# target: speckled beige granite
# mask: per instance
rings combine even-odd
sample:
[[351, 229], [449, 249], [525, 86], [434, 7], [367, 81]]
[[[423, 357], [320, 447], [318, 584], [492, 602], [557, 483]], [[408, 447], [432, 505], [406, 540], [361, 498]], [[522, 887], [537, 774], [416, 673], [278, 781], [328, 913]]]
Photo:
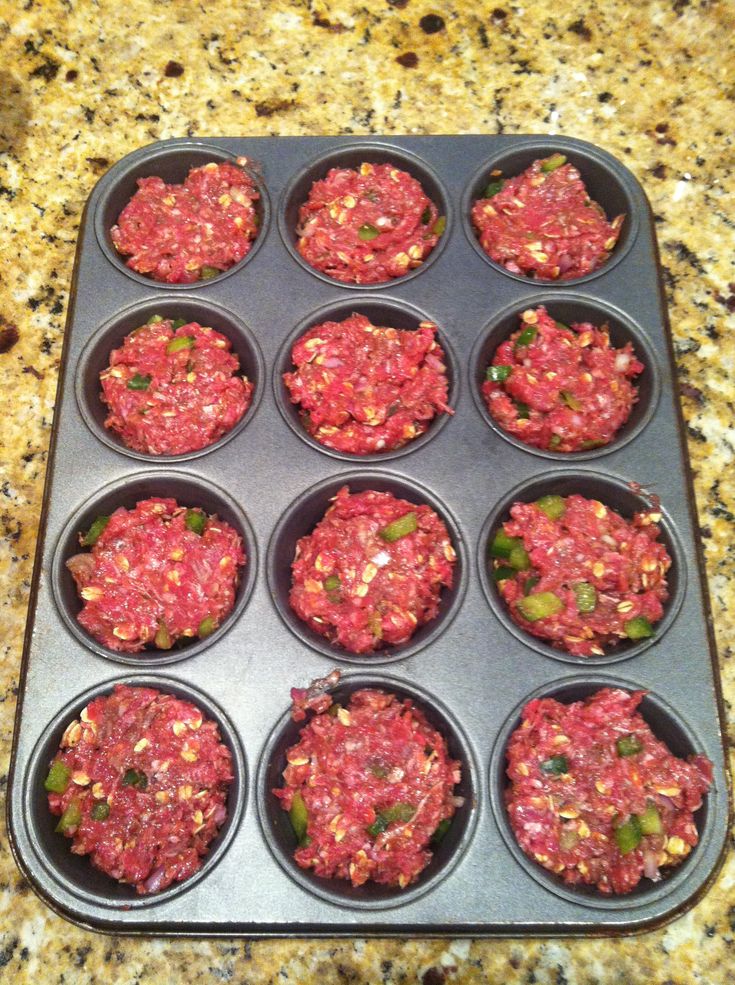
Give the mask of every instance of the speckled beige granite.
[[[0, 356], [1, 418], [0, 453], [0, 794], [4, 793], [30, 577], [77, 228], [83, 205], [97, 177], [121, 155], [154, 139], [179, 135], [359, 133], [548, 132], [579, 136], [600, 144], [621, 158], [643, 182], [656, 215], [699, 509], [731, 735], [735, 679], [735, 429], [735, 247], [735, 62], [731, 52], [735, 7], [726, 0], [674, 0], [654, 3], [601, 0], [587, 13], [556, 0], [447, 3], [412, 0], [301, 2], [90, 0], [0, 0], [0, 349], [18, 329], [19, 341]], [[552, 985], [722, 985], [735, 979], [735, 860], [733, 853], [702, 903], [674, 923], [642, 938], [590, 941], [177, 941], [106, 938], [75, 928], [46, 909], [17, 874], [3, 825], [0, 829], [0, 980], [16, 983], [155, 983], [202, 981], [327, 983], [548, 983]]]

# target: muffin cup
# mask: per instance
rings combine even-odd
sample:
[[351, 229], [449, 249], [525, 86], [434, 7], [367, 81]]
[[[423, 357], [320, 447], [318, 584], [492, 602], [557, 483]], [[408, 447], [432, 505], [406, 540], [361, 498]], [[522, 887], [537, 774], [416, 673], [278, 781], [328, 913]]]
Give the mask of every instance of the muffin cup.
[[634, 513], [653, 509], [653, 501], [642, 491], [635, 491], [636, 484], [621, 478], [589, 471], [564, 470], [534, 478], [516, 487], [498, 503], [483, 525], [478, 544], [477, 560], [481, 584], [493, 613], [507, 629], [523, 643], [543, 655], [562, 662], [589, 665], [611, 664], [637, 656], [660, 641], [674, 620], [683, 600], [686, 584], [686, 568], [683, 551], [671, 520], [658, 503], [655, 508], [661, 513], [659, 542], [665, 546], [672, 560], [667, 576], [669, 598], [663, 605], [665, 614], [654, 626], [654, 636], [639, 641], [622, 640], [603, 655], [576, 656], [555, 647], [523, 629], [514, 622], [493, 578], [489, 545], [495, 533], [510, 516], [510, 507], [516, 502], [532, 502], [547, 494], [566, 496], [576, 493], [586, 498], [598, 500], [628, 521]]
[[[105, 486], [78, 509], [66, 524], [56, 544], [51, 565], [52, 588], [56, 604], [64, 623], [74, 636], [88, 648], [107, 659], [139, 667], [158, 667], [190, 658], [216, 643], [226, 634], [242, 613], [249, 599], [255, 582], [257, 569], [257, 554], [255, 538], [249, 522], [239, 505], [226, 493], [208, 481], [181, 473], [156, 471], [134, 474]], [[83, 607], [73, 579], [66, 566], [67, 559], [83, 550], [78, 541], [79, 533], [87, 529], [98, 515], [108, 515], [119, 507], [134, 508], [137, 502], [152, 497], [174, 497], [180, 506], [198, 507], [228, 523], [241, 535], [246, 555], [246, 562], [237, 587], [233, 609], [212, 634], [204, 638], [178, 643], [170, 650], [144, 650], [138, 653], [121, 653], [103, 645], [84, 629], [76, 617]]]
[[309, 892], [338, 906], [359, 909], [379, 909], [404, 905], [427, 893], [446, 877], [463, 855], [471, 839], [478, 813], [477, 768], [467, 739], [452, 713], [429, 693], [413, 685], [387, 675], [360, 673], [347, 676], [330, 692], [336, 702], [347, 704], [352, 693], [363, 688], [374, 688], [397, 695], [399, 699], [409, 698], [446, 740], [450, 757], [461, 762], [461, 781], [455, 788], [455, 794], [464, 798], [464, 804], [456, 810], [446, 835], [432, 851], [432, 858], [415, 883], [403, 889], [370, 882], [356, 888], [346, 879], [320, 877], [298, 865], [293, 857], [297, 842], [289, 817], [272, 791], [283, 786], [282, 772], [286, 765], [286, 750], [298, 741], [299, 734], [307, 722], [292, 722], [289, 709], [280, 718], [269, 737], [261, 757], [256, 784], [259, 818], [264, 838], [275, 859], [292, 879]]
[[[690, 877], [710, 836], [713, 819], [709, 795], [705, 795], [702, 806], [693, 814], [699, 835], [699, 843], [679, 866], [662, 868], [662, 881], [655, 883], [644, 878], [629, 894], [605, 895], [591, 885], [570, 885], [525, 854], [516, 840], [506, 811], [505, 792], [510, 785], [506, 772], [507, 764], [506, 751], [511, 735], [520, 726], [523, 710], [529, 701], [539, 698], [551, 698], [566, 704], [585, 699], [603, 688], [620, 688], [630, 691], [646, 689], [628, 681], [599, 675], [586, 675], [547, 683], [524, 699], [511, 713], [501, 728], [492, 751], [489, 775], [489, 789], [494, 818], [507, 847], [514, 858], [530, 876], [553, 894], [581, 905], [608, 910], [623, 910], [649, 904], [667, 895]], [[673, 754], [684, 759], [701, 751], [702, 745], [670, 705], [656, 694], [647, 693], [639, 707], [640, 713], [656, 737], [665, 743]]]
[[[300, 419], [298, 405], [291, 402], [288, 390], [283, 380], [283, 374], [295, 369], [290, 357], [293, 346], [309, 329], [326, 321], [343, 321], [355, 313], [366, 316], [374, 325], [414, 331], [422, 321], [435, 321], [428, 315], [408, 303], [385, 297], [355, 297], [333, 302], [320, 308], [301, 321], [283, 344], [276, 359], [273, 376], [273, 387], [277, 406], [287, 424], [299, 437], [314, 449], [332, 457], [356, 463], [379, 463], [406, 455], [423, 447], [447, 424], [450, 414], [437, 413], [425, 432], [400, 448], [366, 455], [360, 455], [344, 452], [325, 446], [308, 434]], [[444, 352], [449, 392], [447, 404], [454, 409], [458, 398], [459, 372], [456, 358], [440, 325], [435, 322], [438, 328], [437, 341]]]
[[[652, 347], [643, 330], [623, 312], [596, 299], [571, 292], [542, 293], [525, 299], [522, 306], [516, 303], [505, 309], [484, 328], [477, 339], [470, 358], [470, 388], [480, 414], [491, 429], [502, 438], [519, 449], [541, 457], [566, 463], [595, 459], [618, 450], [638, 436], [651, 420], [657, 407], [661, 389], [658, 363]], [[636, 356], [645, 365], [645, 369], [633, 382], [638, 394], [630, 415], [609, 444], [598, 448], [574, 452], [557, 452], [531, 446], [503, 429], [490, 413], [482, 393], [485, 373], [500, 345], [521, 327], [521, 317], [524, 311], [542, 306], [546, 307], [551, 317], [567, 325], [589, 322], [596, 327], [608, 326], [612, 346], [619, 349], [631, 341]]]
[[[464, 545], [456, 522], [450, 513], [433, 494], [419, 484], [389, 473], [365, 470], [344, 473], [321, 482], [307, 490], [286, 510], [274, 531], [268, 548], [267, 571], [270, 592], [277, 610], [288, 627], [301, 641], [331, 659], [353, 663], [381, 664], [407, 658], [437, 640], [448, 627], [458, 610], [466, 587], [466, 565]], [[311, 533], [324, 516], [332, 499], [343, 486], [348, 486], [351, 494], [372, 490], [388, 493], [417, 505], [426, 504], [434, 510], [446, 526], [457, 557], [455, 565], [452, 589], [442, 589], [438, 615], [434, 619], [419, 627], [407, 642], [369, 653], [352, 653], [332, 643], [309, 627], [290, 607], [289, 597], [292, 581], [291, 567], [298, 539]]]
[[[90, 339], [82, 353], [76, 372], [75, 390], [78, 407], [85, 422], [95, 436], [113, 450], [142, 461], [166, 464], [194, 459], [218, 450], [239, 434], [253, 418], [264, 387], [264, 363], [260, 348], [251, 331], [240, 318], [220, 305], [200, 297], [165, 296], [142, 301], [125, 309], [106, 322]], [[253, 388], [251, 404], [237, 423], [216, 441], [201, 449], [174, 455], [159, 455], [141, 452], [127, 447], [116, 432], [104, 426], [109, 409], [102, 399], [100, 373], [108, 367], [112, 350], [120, 347], [128, 334], [146, 323], [155, 315], [168, 319], [185, 318], [187, 322], [195, 321], [204, 326], [213, 328], [228, 338], [240, 362], [239, 374], [246, 376]]]
[[[540, 136], [526, 139], [522, 143], [494, 155], [486, 160], [467, 185], [462, 200], [463, 223], [466, 235], [474, 249], [492, 267], [506, 276], [526, 284], [576, 286], [606, 273], [627, 255], [638, 233], [640, 223], [637, 184], [631, 173], [606, 153], [592, 145], [550, 136]], [[609, 257], [598, 269], [576, 278], [552, 280], [514, 273], [490, 258], [481, 246], [471, 219], [472, 208], [492, 179], [517, 177], [527, 170], [534, 161], [547, 158], [555, 153], [562, 153], [579, 172], [591, 200], [597, 202], [603, 209], [609, 222], [620, 213], [625, 216], [619, 237]]]
[[[173, 678], [149, 675], [110, 679], [82, 693], [62, 710], [45, 729], [32, 752], [24, 778], [24, 811], [26, 828], [32, 845], [49, 878], [63, 889], [92, 904], [115, 909], [140, 908], [162, 903], [191, 888], [207, 876], [223, 856], [236, 833], [245, 810], [247, 786], [247, 774], [245, 757], [235, 729], [221, 708], [202, 692]], [[228, 790], [227, 817], [203, 860], [201, 869], [187, 880], [176, 882], [158, 893], [139, 895], [132, 885], [120, 883], [92, 865], [89, 857], [74, 854], [71, 850], [72, 841], [54, 830], [59, 819], [49, 809], [44, 783], [50, 764], [59, 748], [65, 729], [92, 699], [111, 693], [116, 684], [151, 687], [193, 703], [218, 725], [222, 741], [231, 752], [233, 779]]]
[[[399, 285], [421, 274], [441, 255], [452, 230], [453, 217], [450, 199], [444, 185], [431, 167], [421, 158], [409, 151], [389, 144], [371, 142], [339, 147], [321, 155], [297, 172], [286, 189], [278, 212], [278, 225], [284, 243], [291, 255], [306, 271], [330, 285], [352, 290], [384, 290], [393, 285]], [[344, 282], [318, 271], [303, 259], [296, 247], [300, 208], [307, 200], [313, 183], [323, 179], [332, 168], [358, 168], [362, 163], [379, 164], [391, 163], [419, 181], [425, 194], [436, 206], [439, 214], [446, 216], [446, 227], [435, 246], [419, 266], [400, 277], [391, 278], [374, 284]]]
[[219, 147], [197, 142], [183, 142], [179, 144], [152, 145], [131, 153], [114, 165], [102, 180], [106, 184], [97, 205], [94, 220], [95, 234], [100, 247], [107, 258], [120, 272], [141, 284], [163, 290], [192, 290], [218, 282], [243, 268], [254, 256], [267, 235], [270, 219], [270, 206], [267, 191], [258, 173], [250, 166], [243, 167], [257, 188], [260, 196], [254, 206], [259, 221], [258, 232], [245, 258], [213, 277], [185, 284], [163, 282], [137, 272], [127, 266], [123, 255], [119, 253], [112, 242], [110, 231], [117, 222], [120, 214], [136, 193], [138, 178], [159, 177], [169, 184], [182, 184], [192, 169], [211, 163], [237, 163], [237, 156]]

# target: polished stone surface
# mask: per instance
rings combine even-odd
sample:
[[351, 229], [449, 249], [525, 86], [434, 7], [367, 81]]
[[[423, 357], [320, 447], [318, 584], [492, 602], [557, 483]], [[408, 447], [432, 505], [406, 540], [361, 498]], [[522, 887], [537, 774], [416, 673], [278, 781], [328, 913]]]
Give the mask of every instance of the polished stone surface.
[[[547, 0], [523, 4], [408, 0], [245, 2], [0, 0], [0, 384], [5, 404], [0, 431], [0, 798], [5, 789], [29, 588], [78, 224], [86, 198], [98, 177], [123, 154], [159, 138], [184, 135], [362, 133], [557, 133], [589, 139], [618, 156], [641, 180], [655, 213], [730, 728], [735, 697], [735, 428], [735, 354], [734, 185], [735, 81], [731, 46], [735, 9], [727, 0], [677, 0], [628, 4], [623, 0], [602, 0], [586, 12]], [[640, 937], [607, 940], [401, 941], [178, 941], [108, 938], [71, 926], [40, 903], [13, 865], [4, 826], [0, 826], [0, 981], [19, 983], [160, 983], [193, 981], [402, 983], [483, 982], [567, 985], [723, 985], [735, 976], [735, 862], [732, 854], [702, 902], [668, 926]]]

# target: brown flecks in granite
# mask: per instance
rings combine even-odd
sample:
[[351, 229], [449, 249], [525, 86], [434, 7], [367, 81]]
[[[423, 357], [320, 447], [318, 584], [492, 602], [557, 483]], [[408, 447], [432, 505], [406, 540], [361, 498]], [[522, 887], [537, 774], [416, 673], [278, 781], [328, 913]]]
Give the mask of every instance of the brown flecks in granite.
[[177, 78], [182, 76], [185, 70], [182, 64], [173, 60], [169, 60], [165, 66], [164, 73], [165, 77], [170, 78]]
[[15, 325], [3, 322], [2, 318], [0, 318], [0, 354], [10, 351], [14, 345], [18, 342], [19, 338], [18, 328]]
[[402, 54], [396, 57], [396, 62], [405, 68], [413, 68], [417, 67], [419, 60], [417, 54], [414, 52], [410, 51]]
[[730, 283], [728, 286], [729, 296], [726, 297], [718, 292], [714, 295], [714, 299], [726, 307], [729, 312], [735, 313], [735, 283]]
[[[234, 4], [229, 0], [183, 5], [165, 2], [98, 0], [93, 19], [83, 2], [0, 0], [0, 273], [4, 315], [20, 328], [20, 341], [0, 361], [0, 393], [15, 409], [0, 427], [0, 499], [9, 534], [0, 538], [0, 583], [3, 587], [0, 644], [0, 774], [7, 770], [17, 679], [63, 327], [77, 228], [85, 201], [99, 175], [87, 158], [114, 161], [139, 146], [170, 136], [224, 134], [543, 132], [583, 137], [624, 158], [651, 200], [661, 242], [684, 245], [701, 263], [701, 272], [675, 245], [664, 249], [671, 320], [681, 381], [700, 390], [703, 401], [684, 393], [683, 415], [706, 441], [689, 440], [699, 511], [706, 538], [706, 562], [727, 700], [735, 700], [735, 485], [732, 481], [735, 359], [735, 277], [732, 266], [733, 92], [728, 44], [734, 28], [731, 5], [723, 3], [639, 5], [603, 0], [583, 12], [591, 43], [565, 26], [578, 15], [546, 0], [503, 6], [396, 0], [369, 5], [355, 0]], [[645, 936], [615, 940], [371, 941], [151, 941], [99, 936], [68, 924], [41, 904], [15, 869], [0, 821], [0, 955], [13, 943], [0, 977], [19, 985], [119, 983], [157, 985], [191, 980], [332, 985], [343, 967], [362, 985], [415, 985], [429, 968], [457, 967], [457, 983], [519, 985], [659, 985], [668, 979], [683, 985], [724, 985], [735, 947], [735, 861], [732, 853], [707, 896], [687, 915]], [[150, 52], [196, 53], [197, 68], [170, 82]], [[261, 118], [255, 106], [298, 90], [298, 106]], [[418, 21], [440, 13], [452, 31], [425, 37]], [[415, 48], [421, 61], [409, 72], [394, 57]], [[312, 12], [349, 30], [333, 32], [311, 23]], [[59, 65], [55, 79], [44, 78], [46, 60]], [[90, 947], [83, 968], [76, 967], [77, 948]], [[79, 107], [80, 99], [95, 115], [88, 123]], [[524, 58], [533, 72], [514, 74]]]
[[333, 33], [341, 33], [351, 30], [348, 26], [338, 21], [333, 21], [319, 13], [313, 12], [312, 15], [312, 24], [317, 27], [321, 28]]
[[568, 26], [567, 30], [577, 35], [582, 39], [587, 42], [591, 41], [592, 37], [592, 32], [585, 22], [584, 18], [580, 17]]
[[421, 979], [422, 985], [445, 985], [447, 976], [445, 970], [435, 966], [433, 966], [424, 972]]
[[294, 100], [289, 100], [274, 98], [270, 100], [255, 103], [255, 112], [258, 117], [269, 117], [274, 115], [291, 109], [296, 105]]
[[[25, 144], [25, 133], [28, 120], [29, 109], [28, 98], [23, 84], [10, 72], [0, 68], [0, 153], [21, 153]], [[1, 183], [5, 189], [5, 183]]]
[[443, 18], [436, 14], [428, 14], [420, 18], [419, 25], [423, 32], [430, 35], [444, 30], [445, 26], [445, 22]]
[[106, 170], [110, 165], [109, 159], [105, 157], [87, 157], [86, 160], [96, 171]]

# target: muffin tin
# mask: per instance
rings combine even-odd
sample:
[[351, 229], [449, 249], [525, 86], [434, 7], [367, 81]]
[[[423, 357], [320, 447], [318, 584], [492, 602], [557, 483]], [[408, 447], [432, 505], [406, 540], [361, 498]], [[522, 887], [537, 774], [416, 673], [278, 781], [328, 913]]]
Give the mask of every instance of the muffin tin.
[[[459, 136], [451, 137], [222, 138], [166, 141], [134, 152], [109, 170], [90, 196], [80, 232], [22, 670], [8, 803], [9, 830], [15, 858], [38, 894], [59, 912], [82, 925], [122, 934], [289, 936], [564, 935], [632, 932], [658, 924], [692, 904], [713, 878], [724, 850], [728, 817], [728, 785], [722, 737], [719, 681], [652, 219], [645, 195], [631, 173], [606, 152], [580, 140], [541, 136]], [[688, 859], [663, 880], [618, 898], [564, 885], [516, 847], [503, 807], [504, 747], [529, 698], [549, 695], [569, 700], [615, 685], [648, 690], [641, 713], [679, 756], [702, 751], [714, 764], [714, 782], [696, 819], [701, 841]], [[464, 804], [419, 882], [402, 891], [325, 881], [295, 867], [288, 817], [271, 794], [298, 730], [289, 717], [289, 691], [336, 669], [342, 672], [338, 696], [372, 685], [412, 697], [447, 738], [451, 754], [461, 761]], [[117, 681], [151, 685], [191, 698], [218, 721], [234, 756], [236, 779], [230, 794], [230, 815], [197, 877], [157, 895], [139, 897], [69, 852], [69, 840], [55, 833], [41, 782], [64, 727], [93, 696], [109, 691]], [[660, 496], [663, 537], [674, 560], [666, 612], [655, 637], [584, 661], [555, 650], [519, 630], [507, 617], [488, 572], [487, 541], [514, 499], [576, 491], [599, 498], [625, 515]], [[120, 655], [99, 645], [75, 622], [80, 603], [63, 561], [76, 550], [76, 535], [99, 513], [150, 495], [168, 495], [222, 516], [242, 533], [249, 559], [232, 614], [213, 635], [173, 651]], [[289, 567], [295, 541], [314, 526], [342, 484], [356, 491], [373, 488], [432, 505], [446, 522], [458, 556], [454, 588], [443, 596], [440, 615], [401, 647], [353, 657], [312, 633], [288, 610]], [[403, 329], [431, 319], [446, 353], [453, 416], [440, 416], [420, 439], [396, 452], [359, 458], [320, 447], [303, 432], [282, 384], [292, 342], [310, 325], [355, 311]], [[478, 387], [496, 344], [516, 327], [522, 310], [543, 303], [559, 320], [608, 320], [616, 345], [631, 339], [646, 366], [631, 419], [610, 447], [569, 455], [527, 448], [497, 429], [484, 408]], [[122, 336], [155, 314], [198, 320], [228, 334], [255, 389], [252, 407], [234, 430], [209, 448], [190, 455], [153, 457], [129, 451], [104, 429], [97, 374]], [[390, 160], [416, 176], [447, 218], [446, 232], [423, 266], [381, 285], [345, 285], [309, 269], [295, 253], [295, 215], [312, 182], [333, 166]], [[246, 155], [261, 188], [259, 237], [244, 261], [217, 277], [191, 285], [161, 285], [128, 270], [110, 245], [109, 227], [134, 192], [136, 178], [156, 174], [180, 182], [192, 166]], [[468, 218], [471, 205], [495, 168], [509, 175], [558, 150], [568, 156], [608, 215], [627, 214], [620, 241], [605, 267], [576, 281], [545, 283], [508, 274], [481, 253]]]

